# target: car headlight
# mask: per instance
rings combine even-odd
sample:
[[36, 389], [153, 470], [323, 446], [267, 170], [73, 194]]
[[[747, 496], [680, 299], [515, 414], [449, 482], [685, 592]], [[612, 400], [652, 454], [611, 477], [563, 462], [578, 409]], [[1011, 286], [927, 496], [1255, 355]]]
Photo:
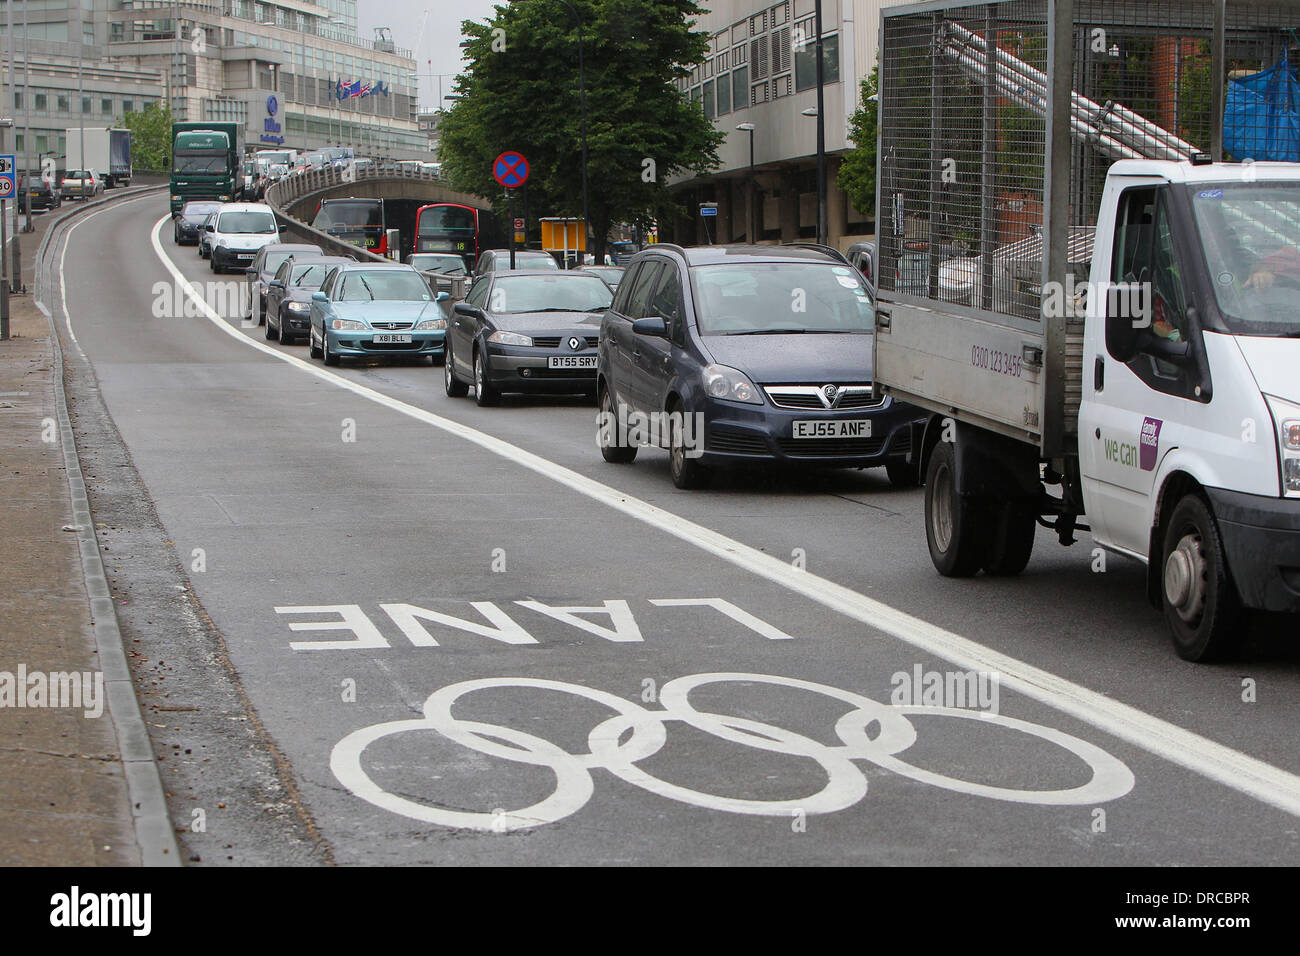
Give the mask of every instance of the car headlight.
[[216, 240], [216, 245], [221, 248], [227, 248], [227, 240], [223, 238]]
[[341, 319], [336, 318], [331, 321], [330, 328], [336, 331], [362, 331], [367, 328], [366, 324], [360, 321]]
[[1264, 395], [1273, 417], [1279, 449], [1283, 495], [1287, 497], [1300, 497], [1300, 406], [1269, 395]]
[[306, 312], [310, 310], [309, 303], [292, 301], [285, 304], [288, 311], [299, 312]]
[[709, 365], [704, 369], [702, 374], [705, 391], [711, 398], [760, 405], [764, 402], [758, 390], [744, 373], [732, 368], [720, 365]]
[[422, 321], [416, 326], [415, 331], [430, 331], [445, 330], [447, 325], [446, 318], [437, 318]]
[[227, 195], [223, 195], [218, 198], [222, 202], [229, 202], [231, 197]]
[[499, 330], [488, 336], [487, 341], [491, 343], [515, 346], [532, 346], [533, 342], [531, 338], [525, 335], [512, 332]]

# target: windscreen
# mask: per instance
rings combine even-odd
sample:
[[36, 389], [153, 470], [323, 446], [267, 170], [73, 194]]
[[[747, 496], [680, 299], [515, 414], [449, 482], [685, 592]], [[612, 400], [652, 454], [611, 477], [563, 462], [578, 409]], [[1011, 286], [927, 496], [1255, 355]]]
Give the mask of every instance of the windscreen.
[[1252, 183], [1188, 186], [1215, 298], [1225, 323], [1235, 334], [1300, 336], [1300, 182], [1263, 184]]
[[476, 216], [473, 210], [457, 206], [438, 206], [422, 211], [420, 215], [419, 235], [424, 236], [452, 237], [473, 236], [477, 228]]
[[224, 149], [216, 152], [194, 153], [177, 153], [174, 159], [173, 171], [177, 173], [188, 174], [218, 173], [226, 171], [227, 153]]
[[417, 254], [410, 257], [409, 264], [423, 271], [434, 271], [448, 274], [463, 275], [467, 272], [463, 259], [459, 256], [445, 255]]
[[247, 212], [229, 212], [221, 214], [218, 218], [217, 227], [217, 232], [232, 234], [273, 234], [278, 232], [274, 216], [268, 212], [245, 211]]
[[392, 270], [349, 273], [345, 276], [339, 301], [349, 302], [366, 301], [427, 301], [431, 299], [429, 289], [424, 280], [415, 272]]
[[697, 267], [691, 270], [699, 331], [706, 335], [810, 333], [871, 333], [874, 327], [874, 306], [860, 279], [849, 266], [802, 262], [796, 263], [743, 263]]
[[290, 280], [290, 286], [318, 291], [329, 271], [334, 265], [330, 263], [322, 263], [298, 266], [294, 268]]
[[559, 276], [509, 276], [500, 278], [493, 287], [490, 299], [490, 311], [502, 314], [549, 311], [595, 312], [608, 308], [612, 300], [612, 292], [604, 282], [593, 276], [560, 275]]
[[323, 205], [313, 225], [317, 228], [360, 227], [371, 227], [382, 228], [383, 224], [382, 208], [380, 202], [329, 202]]
[[[555, 259], [549, 255], [524, 256], [516, 253], [515, 270], [532, 271], [558, 271], [559, 267]], [[504, 271], [510, 268], [508, 253], [502, 257], [500, 265]]]

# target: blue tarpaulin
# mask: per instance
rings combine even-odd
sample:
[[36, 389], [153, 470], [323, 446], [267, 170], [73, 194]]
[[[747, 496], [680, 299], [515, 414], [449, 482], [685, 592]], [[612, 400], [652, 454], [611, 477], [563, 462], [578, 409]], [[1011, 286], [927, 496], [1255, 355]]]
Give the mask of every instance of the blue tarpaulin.
[[1225, 150], [1239, 160], [1300, 162], [1300, 84], [1290, 70], [1285, 53], [1280, 62], [1270, 69], [1239, 79], [1230, 80], [1226, 92], [1223, 137]]

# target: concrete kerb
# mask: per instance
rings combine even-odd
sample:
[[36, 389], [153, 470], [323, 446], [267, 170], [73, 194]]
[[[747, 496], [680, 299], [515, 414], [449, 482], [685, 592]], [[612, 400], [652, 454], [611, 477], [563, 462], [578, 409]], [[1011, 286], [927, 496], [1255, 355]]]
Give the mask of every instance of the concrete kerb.
[[131, 804], [134, 827], [142, 863], [147, 866], [181, 866], [180, 852], [166, 804], [162, 782], [146, 726], [134, 688], [95, 530], [68, 410], [62, 345], [52, 309], [46, 304], [47, 292], [43, 284], [45, 258], [55, 236], [67, 222], [91, 209], [168, 187], [164, 185], [133, 188], [80, 206], [52, 220], [37, 251], [33, 284], [33, 302], [49, 322], [55, 367], [57, 418], [81, 557], [83, 575], [92, 613], [93, 631], [103, 673], [109, 713], [114, 726]]

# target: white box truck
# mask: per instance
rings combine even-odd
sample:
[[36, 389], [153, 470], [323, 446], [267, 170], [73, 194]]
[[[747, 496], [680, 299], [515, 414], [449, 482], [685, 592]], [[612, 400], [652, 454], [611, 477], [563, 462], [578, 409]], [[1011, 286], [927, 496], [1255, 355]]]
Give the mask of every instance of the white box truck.
[[131, 131], [126, 129], [87, 127], [84, 131], [84, 143], [81, 128], [66, 129], [66, 168], [97, 169], [105, 178], [105, 188], [130, 185], [132, 178]]
[[996, 1], [891, 7], [882, 11], [878, 142], [879, 292], [874, 369], [879, 390], [932, 413], [913, 437], [925, 486], [925, 531], [932, 563], [945, 576], [1018, 575], [1028, 564], [1039, 524], [1051, 528], [1066, 546], [1083, 530], [1093, 538], [1092, 571], [1103, 571], [1109, 553], [1145, 563], [1148, 598], [1163, 616], [1179, 656], [1201, 662], [1227, 654], [1241, 635], [1247, 610], [1300, 613], [1300, 166], [1293, 162], [1219, 162], [1267, 158], [1280, 148], [1266, 101], [1250, 106], [1227, 81], [1228, 69], [1265, 71], [1285, 57], [1294, 5], [1216, 0], [1136, 0], [1121, 5], [1085, 0]]

